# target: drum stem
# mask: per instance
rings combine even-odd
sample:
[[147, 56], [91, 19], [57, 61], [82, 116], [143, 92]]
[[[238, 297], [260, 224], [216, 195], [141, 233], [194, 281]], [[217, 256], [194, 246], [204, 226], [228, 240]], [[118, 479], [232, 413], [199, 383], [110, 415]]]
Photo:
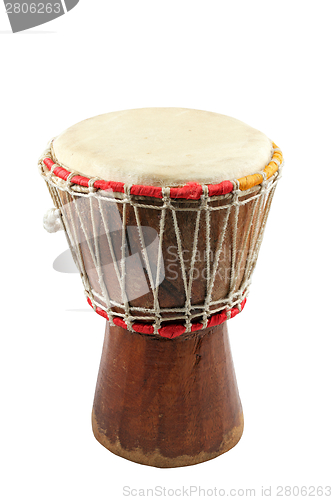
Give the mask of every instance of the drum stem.
[[175, 467], [197, 464], [211, 459], [231, 449], [240, 440], [243, 430], [243, 416], [231, 354], [226, 322], [221, 325], [170, 340], [157, 336], [132, 333], [120, 327], [107, 325], [92, 414], [93, 431], [97, 440], [110, 451], [122, 457], [138, 463], [158, 467]]

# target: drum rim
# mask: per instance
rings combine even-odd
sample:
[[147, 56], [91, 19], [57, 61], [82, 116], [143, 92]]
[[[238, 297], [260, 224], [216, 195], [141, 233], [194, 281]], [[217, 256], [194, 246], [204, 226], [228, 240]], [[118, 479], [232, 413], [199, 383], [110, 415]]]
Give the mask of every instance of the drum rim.
[[176, 199], [199, 200], [203, 194], [207, 193], [209, 197], [224, 195], [232, 192], [235, 188], [244, 191], [261, 184], [265, 180], [267, 180], [275, 174], [283, 164], [283, 157], [280, 148], [272, 141], [273, 153], [271, 160], [266, 167], [262, 170], [235, 180], [226, 180], [219, 183], [206, 185], [193, 182], [190, 182], [180, 187], [166, 187], [143, 185], [127, 185], [123, 182], [111, 181], [106, 181], [97, 177], [92, 177], [84, 176], [56, 162], [52, 148], [53, 139], [52, 138], [47, 149], [40, 157], [39, 164], [43, 164], [49, 170], [50, 174], [64, 181], [70, 186], [76, 185], [94, 191], [100, 190], [103, 191], [111, 190], [117, 193], [126, 193], [130, 195], [163, 199], [165, 189], [170, 190], [170, 198]]

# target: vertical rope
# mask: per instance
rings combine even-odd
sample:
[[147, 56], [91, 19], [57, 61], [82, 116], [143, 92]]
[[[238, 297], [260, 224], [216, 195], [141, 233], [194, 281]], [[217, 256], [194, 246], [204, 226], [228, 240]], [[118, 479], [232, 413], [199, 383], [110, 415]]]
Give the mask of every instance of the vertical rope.
[[257, 208], [257, 212], [255, 218], [255, 222], [253, 227], [252, 236], [250, 246], [248, 253], [246, 265], [243, 279], [241, 287], [248, 281], [251, 273], [252, 264], [253, 260], [253, 254], [256, 243], [257, 238], [257, 234], [260, 220], [260, 216], [262, 212], [262, 207], [265, 199], [266, 189], [265, 191], [266, 185], [266, 174], [263, 172], [264, 180], [261, 185], [261, 190], [259, 200], [259, 205]]
[[96, 266], [99, 278], [99, 281], [101, 288], [105, 301], [105, 302], [108, 309], [110, 305], [110, 299], [106, 285], [104, 280], [103, 271], [101, 264], [100, 250], [99, 245], [99, 235], [97, 231], [94, 211], [93, 206], [93, 199], [91, 195], [89, 198], [91, 218], [93, 232], [94, 246], [95, 246]]
[[[241, 254], [239, 261], [237, 272], [239, 276], [240, 271], [240, 267], [242, 263], [245, 254], [245, 250], [247, 247], [249, 237], [251, 232], [252, 226], [254, 220], [254, 216], [258, 207], [259, 202], [260, 198], [258, 197], [253, 201], [252, 206], [251, 216], [248, 225], [248, 226], [243, 243]], [[242, 281], [244, 284], [245, 268], [244, 270], [244, 275]], [[239, 287], [242, 291], [243, 286]]]
[[[208, 186], [204, 184], [203, 189], [204, 202], [205, 218], [206, 240], [206, 277], [205, 275], [206, 283], [206, 297], [208, 293], [208, 286], [210, 282], [210, 256], [211, 248], [210, 233], [211, 213], [209, 203], [208, 205], [209, 195]], [[205, 304], [203, 315], [203, 328], [207, 327], [209, 311], [209, 305]]]
[[174, 207], [170, 206], [171, 210], [172, 208], [172, 213], [175, 233], [176, 235], [177, 247], [178, 255], [180, 262], [183, 282], [185, 295], [186, 298], [185, 303], [185, 307], [186, 309], [186, 304], [188, 304], [189, 297], [188, 296], [188, 291], [186, 273], [184, 261], [183, 256], [182, 246], [179, 228], [176, 213], [174, 209]]
[[166, 211], [167, 207], [170, 202], [170, 188], [162, 188], [163, 200], [163, 206], [160, 220], [159, 237], [159, 243], [157, 265], [156, 282], [155, 286], [156, 294], [156, 305], [154, 302], [154, 309], [158, 311], [157, 318], [154, 323], [154, 334], [158, 334], [158, 330], [161, 325], [161, 320], [162, 318], [160, 313], [159, 294], [160, 272], [161, 267], [162, 263], [162, 245], [165, 225]]
[[[66, 225], [73, 230], [74, 241], [75, 255], [77, 255], [81, 268], [82, 272], [81, 276], [83, 280], [86, 292], [91, 294], [92, 290], [91, 291], [90, 281], [86, 272], [82, 254], [80, 244], [75, 225], [71, 208], [72, 200], [66, 191], [65, 194], [67, 201], [66, 207], [62, 210], [65, 217]], [[67, 219], [66, 209], [68, 209], [71, 221], [71, 226]], [[67, 234], [71, 234], [70, 232]]]
[[231, 210], [231, 205], [229, 205], [227, 209], [221, 233], [220, 234], [217, 248], [214, 260], [213, 268], [211, 278], [209, 284], [207, 293], [205, 301], [205, 311], [206, 309], [210, 310], [212, 292], [216, 277], [218, 265], [226, 232], [226, 230]]
[[121, 269], [122, 273], [121, 275], [122, 291], [125, 313], [124, 320], [129, 330], [133, 332], [130, 318], [130, 314], [129, 303], [127, 296], [126, 289], [126, 246], [127, 248], [126, 239], [126, 218], [127, 204], [130, 200], [129, 201], [130, 191], [130, 187], [128, 187], [125, 193], [126, 197], [123, 204], [122, 225], [122, 232], [121, 255]]
[[147, 271], [151, 289], [153, 295], [154, 307], [154, 312], [155, 316], [159, 319], [161, 318], [160, 313], [158, 300], [151, 268], [149, 259], [146, 246], [142, 229], [141, 221], [138, 213], [138, 209], [134, 204], [134, 209], [137, 225], [141, 247]]
[[202, 198], [201, 205], [197, 213], [196, 221], [195, 226], [194, 237], [191, 260], [189, 276], [188, 291], [188, 297], [186, 305], [186, 315], [187, 313], [186, 322], [186, 332], [190, 332], [191, 328], [190, 314], [192, 307], [191, 302], [191, 298], [193, 279], [194, 268], [196, 257], [199, 230], [200, 224], [201, 212], [201, 208], [204, 202]]
[[[102, 220], [104, 227], [105, 232], [109, 247], [111, 258], [112, 256], [113, 265], [118, 281], [120, 290], [122, 291], [122, 280], [116, 256], [113, 245], [112, 240], [105, 216], [104, 210], [100, 198], [98, 197], [99, 210], [100, 210]], [[113, 325], [113, 319], [111, 309], [111, 304], [109, 300], [109, 305], [107, 313], [109, 318]]]
[[230, 302], [228, 303], [229, 309], [227, 312], [228, 319], [230, 319], [230, 312], [233, 292], [234, 292], [237, 276], [236, 270], [237, 252], [237, 235], [238, 227], [239, 205], [239, 196], [240, 192], [239, 187], [239, 182], [235, 180], [235, 187], [233, 193], [233, 202], [232, 202], [234, 210], [234, 223], [232, 226], [232, 237], [231, 260], [231, 269], [229, 291], [228, 297]]
[[[109, 303], [109, 298], [108, 293], [106, 289], [102, 274], [100, 263], [98, 262], [97, 258], [94, 253], [90, 240], [89, 236], [85, 227], [84, 222], [81, 215], [77, 205], [77, 202], [75, 198], [73, 198], [73, 203], [80, 222], [81, 227], [84, 234], [85, 239], [92, 259], [98, 275], [98, 280], [101, 287], [104, 302], [107, 306]], [[95, 244], [97, 239], [97, 235], [96, 230], [94, 226], [94, 216], [91, 203], [90, 207], [94, 237]]]
[[264, 214], [262, 223], [255, 248], [250, 271], [250, 274], [252, 274], [257, 262], [259, 252], [262, 242], [268, 216], [271, 206], [272, 201], [276, 188], [277, 185], [275, 181], [275, 184], [270, 190], [267, 200]]

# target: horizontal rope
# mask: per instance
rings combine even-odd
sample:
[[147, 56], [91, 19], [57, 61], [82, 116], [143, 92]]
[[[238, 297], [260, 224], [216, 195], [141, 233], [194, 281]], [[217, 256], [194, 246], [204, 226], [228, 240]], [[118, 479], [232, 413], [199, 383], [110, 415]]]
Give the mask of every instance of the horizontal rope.
[[[236, 307], [232, 308], [228, 311], [225, 311], [211, 315], [205, 327], [206, 328], [217, 326], [232, 318], [242, 311], [246, 303], [246, 298], [240, 303], [240, 308]], [[171, 325], [165, 325], [158, 329], [158, 333], [160, 336], [172, 339], [185, 333], [186, 327], [182, 322], [178, 322]], [[152, 324], [132, 323], [132, 328], [135, 332], [145, 334], [154, 334], [154, 327]], [[87, 297], [88, 304], [94, 309], [96, 313], [108, 320], [109, 318], [108, 313], [98, 306], [94, 306], [90, 298]], [[113, 320], [114, 325], [127, 329], [125, 321], [118, 317], [114, 317]], [[202, 322], [198, 322], [191, 325], [190, 333], [203, 329], [204, 326]]]

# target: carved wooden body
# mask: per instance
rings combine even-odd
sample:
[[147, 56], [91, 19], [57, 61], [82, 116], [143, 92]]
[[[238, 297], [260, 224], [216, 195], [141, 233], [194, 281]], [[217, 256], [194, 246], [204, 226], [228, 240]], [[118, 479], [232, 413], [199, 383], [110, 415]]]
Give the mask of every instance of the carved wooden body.
[[[105, 338], [93, 410], [93, 430], [98, 441], [114, 453], [135, 462], [160, 467], [175, 467], [196, 464], [213, 458], [227, 451], [235, 445], [242, 435], [243, 417], [231, 356], [226, 323], [170, 339], [128, 331], [118, 326], [110, 327], [107, 322]], [[212, 300], [227, 297], [231, 288], [239, 289], [255, 261], [251, 261], [265, 217], [267, 198], [252, 199], [260, 187], [241, 195], [240, 200], [250, 200], [237, 209], [233, 205], [226, 220], [228, 210], [211, 211], [208, 235], [204, 210], [200, 214], [201, 222], [197, 249], [203, 256], [209, 239], [213, 257], [210, 269], [212, 269], [222, 230], [226, 222], [226, 230], [218, 265], [219, 273], [216, 277], [212, 293]], [[51, 193], [56, 204], [61, 210], [68, 235], [75, 227], [80, 236], [80, 243], [73, 251], [77, 261], [82, 260], [87, 277], [93, 288], [101, 295], [103, 291], [79, 218], [72, 206], [73, 196], [52, 186]], [[159, 287], [159, 300], [161, 308], [184, 307], [185, 293], [180, 262], [174, 268], [177, 273], [176, 280], [167, 275]], [[102, 234], [98, 244], [104, 282], [109, 294], [120, 297], [118, 278], [108, 264], [112, 261], [106, 236]], [[197, 212], [177, 211], [177, 219], [181, 235], [182, 249], [191, 257], [193, 249], [193, 238]], [[208, 286], [204, 274], [207, 270], [207, 258], [194, 262], [198, 277], [192, 281], [191, 300], [194, 306], [204, 304]], [[100, 207], [94, 198], [91, 206], [88, 198], [83, 198], [80, 210], [88, 236], [93, 241], [93, 217], [96, 229], [102, 225]], [[162, 247], [163, 259], [167, 263], [170, 246], [178, 247], [171, 212], [166, 215]], [[138, 208], [140, 224], [154, 229], [159, 235], [161, 210]], [[123, 204], [103, 202], [103, 211], [111, 227], [115, 211], [123, 218]], [[137, 297], [130, 302], [131, 306], [153, 308], [153, 295], [150, 289], [146, 295]], [[111, 233], [117, 259], [121, 259], [121, 234], [116, 230]], [[138, 222], [130, 205], [125, 215], [127, 226], [135, 226]], [[211, 207], [222, 206], [231, 202], [232, 194], [211, 201]], [[182, 207], [199, 205], [200, 201], [193, 202], [177, 200], [175, 204]], [[129, 254], [140, 252], [140, 242], [138, 237], [136, 244], [130, 245]], [[126, 289], [129, 293], [136, 278], [132, 275], [127, 278]], [[160, 205], [163, 200], [145, 199], [145, 203]], [[124, 307], [111, 306], [112, 312], [123, 313]], [[147, 321], [152, 321], [154, 314], [146, 312]], [[186, 279], [189, 280], [189, 266], [186, 266]], [[170, 317], [168, 312], [162, 312], [162, 318]], [[193, 307], [193, 311], [201, 313], [203, 309]], [[237, 251], [230, 252], [234, 241]], [[231, 271], [233, 267], [235, 271], [232, 281]]]
[[226, 323], [199, 332], [180, 336], [174, 339], [165, 339], [157, 336], [132, 333], [120, 327], [110, 327], [107, 322], [103, 350], [96, 390], [92, 417], [93, 429], [96, 439], [113, 453], [138, 463], [159, 467], [176, 467], [196, 464], [216, 457], [236, 445], [243, 432], [243, 415], [231, 355]]

